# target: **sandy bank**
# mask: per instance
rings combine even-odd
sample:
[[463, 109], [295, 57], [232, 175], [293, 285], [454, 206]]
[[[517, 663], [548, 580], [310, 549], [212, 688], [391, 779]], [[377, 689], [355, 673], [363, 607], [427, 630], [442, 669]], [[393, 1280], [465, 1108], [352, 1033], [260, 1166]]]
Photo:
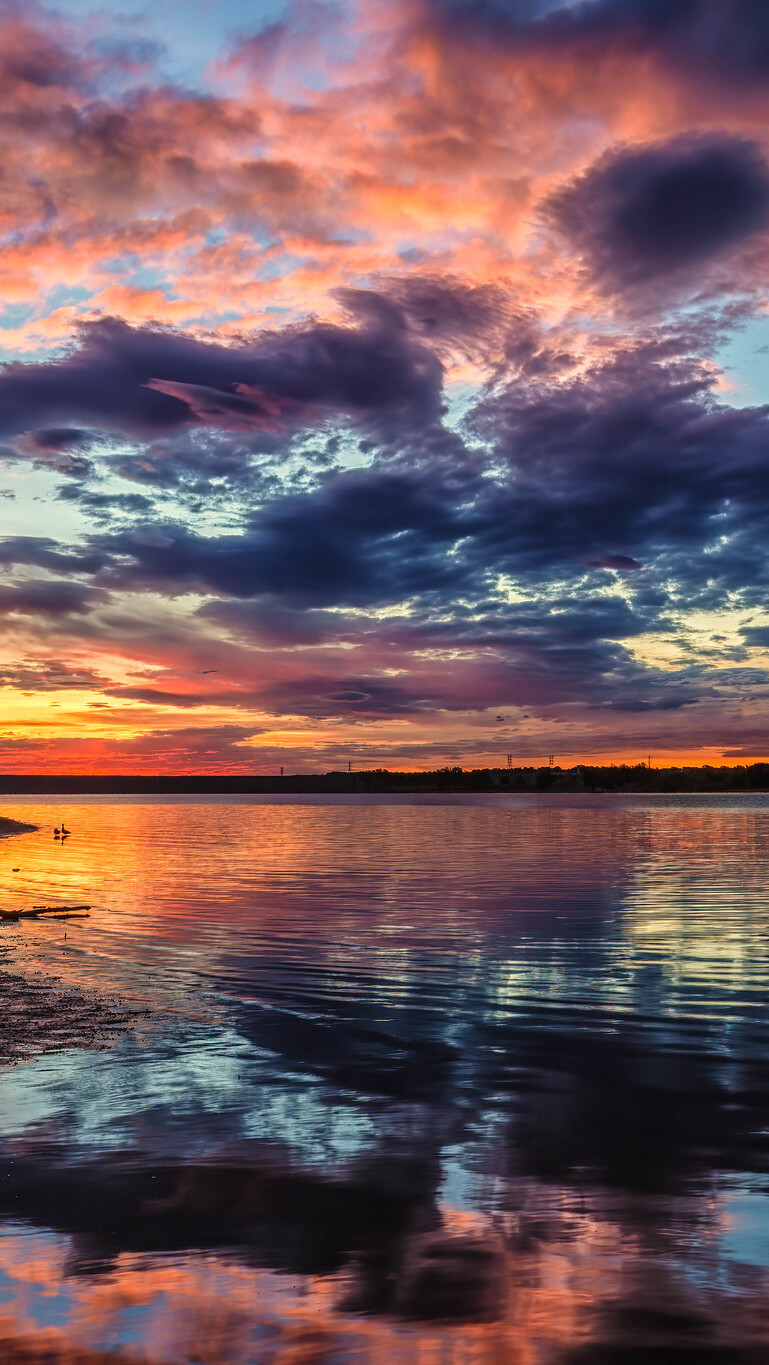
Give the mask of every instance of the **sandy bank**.
[[0, 816], [0, 838], [8, 837], [14, 835], [35, 831], [38, 826], [21, 822], [10, 818]]

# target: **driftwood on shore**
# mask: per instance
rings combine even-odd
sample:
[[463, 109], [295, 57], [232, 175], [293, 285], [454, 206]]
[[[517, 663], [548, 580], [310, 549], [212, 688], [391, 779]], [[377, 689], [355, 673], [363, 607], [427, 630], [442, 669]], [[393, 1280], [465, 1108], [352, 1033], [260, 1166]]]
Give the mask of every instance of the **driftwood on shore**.
[[74, 919], [90, 918], [90, 912], [70, 911], [65, 910], [63, 911], [57, 911], [49, 912], [46, 916], [42, 916], [34, 912], [29, 913], [25, 916], [22, 912], [21, 918], [45, 918], [49, 920]]
[[50, 913], [63, 913], [89, 911], [92, 907], [88, 904], [77, 904], [68, 906], [46, 905], [39, 905], [33, 906], [31, 911], [20, 912], [27, 916], [32, 915]]
[[57, 918], [85, 918], [90, 917], [90, 905], [78, 905], [74, 906], [36, 906], [29, 910], [0, 910], [0, 923], [7, 922], [18, 922], [22, 919]]

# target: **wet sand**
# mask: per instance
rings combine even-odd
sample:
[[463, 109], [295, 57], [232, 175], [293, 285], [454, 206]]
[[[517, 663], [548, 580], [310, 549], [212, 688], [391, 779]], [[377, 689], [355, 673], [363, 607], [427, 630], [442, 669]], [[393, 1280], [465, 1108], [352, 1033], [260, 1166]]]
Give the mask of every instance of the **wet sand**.
[[9, 1066], [41, 1054], [66, 1048], [104, 1048], [114, 1042], [116, 1036], [136, 1023], [140, 1011], [134, 1007], [69, 988], [51, 977], [31, 978], [4, 970], [0, 965], [0, 1067]]
[[0, 838], [32, 832], [36, 830], [38, 826], [31, 824], [22, 822], [6, 817], [0, 816]]

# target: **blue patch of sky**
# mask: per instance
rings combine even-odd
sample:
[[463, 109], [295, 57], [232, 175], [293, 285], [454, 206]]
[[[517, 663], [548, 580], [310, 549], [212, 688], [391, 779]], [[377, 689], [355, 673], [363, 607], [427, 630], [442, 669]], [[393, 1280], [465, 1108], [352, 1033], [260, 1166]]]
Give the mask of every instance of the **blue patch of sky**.
[[[0, 333], [15, 330], [31, 323], [40, 315], [40, 307], [25, 303], [0, 305]], [[62, 285], [46, 293], [44, 313], [48, 314], [64, 307], [76, 307], [81, 304], [86, 306], [91, 294], [90, 290], [78, 287], [69, 287]], [[16, 359], [30, 361], [30, 356], [28, 349], [21, 351], [15, 346], [4, 346], [0, 338], [0, 360], [5, 363]], [[34, 359], [60, 349], [61, 343], [57, 338], [47, 346], [43, 343], [36, 347]]]
[[769, 316], [760, 316], [751, 321], [727, 341], [715, 358], [724, 371], [724, 377], [728, 387], [723, 395], [725, 400], [737, 407], [761, 406], [769, 403]]
[[[276, 241], [276, 237], [264, 227], [254, 224], [249, 224], [248, 230], [254, 242], [260, 247], [266, 250], [272, 248]], [[226, 233], [222, 240], [226, 242], [229, 233]]]
[[99, 260], [99, 270], [106, 274], [122, 277], [131, 272], [138, 276], [143, 270], [148, 279], [150, 276], [150, 272], [137, 253], [130, 253], [122, 255]]
[[282, 0], [166, 0], [162, 6], [134, 6], [124, 0], [104, 0], [96, 5], [93, 0], [60, 0], [54, 7], [60, 14], [78, 19], [96, 18], [114, 41], [132, 45], [148, 42], [162, 50], [161, 68], [172, 79], [182, 84], [201, 85], [208, 64], [227, 49], [233, 38], [240, 33], [256, 33], [281, 18], [286, 8]]
[[76, 503], [56, 500], [56, 493], [62, 482], [62, 476], [55, 471], [32, 465], [29, 461], [22, 460], [6, 463], [0, 461], [0, 537], [15, 536], [48, 536], [55, 540], [76, 541], [91, 529]]
[[477, 403], [479, 398], [479, 383], [463, 379], [458, 381], [449, 379], [444, 390], [444, 402], [445, 406], [444, 421], [446, 426], [456, 430], [460, 430], [463, 422]]
[[5, 330], [15, 329], [22, 326], [34, 316], [34, 309], [28, 304], [16, 304], [3, 307], [0, 313], [0, 329]]
[[86, 304], [92, 295], [92, 289], [81, 286], [68, 286], [63, 284], [54, 287], [46, 291], [45, 300], [45, 313], [64, 307]]
[[272, 281], [285, 278], [307, 263], [307, 259], [287, 253], [283, 253], [270, 258], [258, 267], [258, 278], [263, 281]]

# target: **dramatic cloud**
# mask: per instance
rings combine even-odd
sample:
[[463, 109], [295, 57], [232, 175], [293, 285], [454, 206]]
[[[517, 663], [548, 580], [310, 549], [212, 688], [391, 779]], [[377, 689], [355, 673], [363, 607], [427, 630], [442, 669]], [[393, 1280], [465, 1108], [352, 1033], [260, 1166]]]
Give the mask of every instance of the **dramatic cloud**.
[[427, 478], [379, 470], [339, 474], [311, 494], [283, 498], [267, 505], [255, 516], [253, 528], [238, 536], [206, 538], [171, 525], [149, 532], [131, 530], [97, 538], [98, 553], [112, 562], [102, 573], [102, 582], [114, 586], [152, 585], [162, 590], [186, 588], [241, 597], [277, 594], [303, 605], [354, 604], [397, 601], [418, 592], [457, 587], [461, 570], [445, 559], [445, 552], [471, 528], [443, 488]]
[[[766, 570], [763, 552], [769, 488], [769, 414], [766, 409], [733, 409], [712, 400], [712, 377], [704, 366], [666, 355], [664, 346], [653, 342], [616, 355], [609, 362], [565, 383], [524, 388], [516, 384], [480, 404], [473, 417], [477, 429], [511, 471], [506, 546], [492, 523], [487, 530], [500, 550], [499, 566], [512, 572], [541, 571], [568, 561], [627, 570], [656, 557], [685, 582], [700, 576], [702, 588], [722, 578], [725, 592], [742, 585], [749, 592], [765, 582]], [[503, 502], [493, 499], [494, 523], [503, 521]], [[747, 573], [746, 554], [753, 560]]]
[[571, 186], [559, 192], [550, 205], [552, 219], [586, 259], [598, 280], [609, 289], [637, 286], [679, 274], [699, 279], [703, 263], [769, 225], [769, 169], [759, 147], [740, 139], [689, 137], [658, 145], [610, 152]]
[[99, 688], [106, 680], [94, 670], [86, 667], [74, 667], [63, 660], [47, 659], [42, 660], [28, 659], [10, 669], [0, 671], [0, 684], [33, 692], [59, 691], [69, 689], [91, 691]]
[[0, 551], [0, 657], [11, 764], [210, 766], [336, 765], [344, 753], [381, 763], [498, 761], [500, 752], [633, 755], [639, 741], [681, 755], [759, 743], [766, 697], [769, 393], [754, 361], [769, 337], [769, 22], [758, 0], [477, 0], [406, 0], [387, 8], [358, 0], [353, 11], [304, 6], [262, 31], [226, 41], [177, 84], [172, 58], [110, 20], [1, 5], [0, 274], [0, 494], [8, 514]]
[[83, 326], [80, 344], [63, 361], [7, 366], [0, 378], [0, 432], [10, 435], [35, 429], [35, 450], [61, 452], [83, 438], [79, 430], [50, 431], [52, 424], [86, 423], [103, 431], [148, 437], [193, 424], [260, 429], [320, 422], [328, 415], [357, 418], [362, 424], [433, 418], [438, 414], [441, 368], [435, 356], [410, 338], [396, 309], [377, 296], [347, 292], [346, 301], [362, 315], [360, 326], [310, 325], [262, 335], [250, 342], [226, 346], [202, 342], [177, 332], [130, 327], [115, 318]]
[[0, 615], [34, 615], [55, 616], [72, 613], [81, 614], [89, 612], [96, 603], [106, 600], [106, 594], [95, 589], [82, 586], [74, 582], [55, 581], [32, 581], [12, 586], [0, 586]]
[[671, 64], [681, 77], [701, 76], [736, 84], [762, 81], [769, 73], [769, 17], [761, 0], [616, 0], [479, 0], [428, 0], [429, 8], [439, 23], [457, 27], [463, 34], [512, 43], [554, 54], [566, 51], [593, 58], [611, 51], [627, 56], [655, 57]]

